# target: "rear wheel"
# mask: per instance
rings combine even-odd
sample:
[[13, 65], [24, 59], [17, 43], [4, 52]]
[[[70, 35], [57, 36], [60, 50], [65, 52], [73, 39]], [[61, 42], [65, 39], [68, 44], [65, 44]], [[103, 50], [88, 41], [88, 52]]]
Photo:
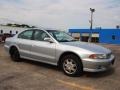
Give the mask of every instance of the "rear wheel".
[[10, 55], [12, 59], [12, 60], [17, 62], [22, 61], [20, 59], [20, 55], [18, 50], [16, 49], [18, 48], [13, 47], [13, 49], [12, 47], [10, 51]]
[[69, 76], [79, 76], [83, 74], [83, 66], [81, 60], [80, 61], [79, 57], [75, 56], [77, 55], [71, 54], [69, 55], [67, 55], [62, 58], [62, 64], [61, 62], [62, 69], [65, 74]]

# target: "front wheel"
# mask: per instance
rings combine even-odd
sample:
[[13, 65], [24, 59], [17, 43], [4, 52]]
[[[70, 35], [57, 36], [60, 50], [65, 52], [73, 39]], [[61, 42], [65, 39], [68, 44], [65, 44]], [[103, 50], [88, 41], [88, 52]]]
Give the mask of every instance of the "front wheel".
[[70, 54], [71, 55], [66, 55], [66, 56], [62, 58], [62, 69], [65, 74], [69, 76], [79, 76], [83, 74], [83, 66], [81, 61], [76, 55]]

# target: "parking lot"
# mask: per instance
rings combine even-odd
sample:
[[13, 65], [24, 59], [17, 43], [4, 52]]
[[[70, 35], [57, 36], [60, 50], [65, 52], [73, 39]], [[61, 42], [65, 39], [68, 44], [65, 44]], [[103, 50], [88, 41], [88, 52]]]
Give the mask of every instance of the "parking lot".
[[69, 77], [65, 75], [55, 66], [50, 65], [37, 62], [35, 62], [27, 60], [23, 60], [23, 62], [13, 62], [9, 56], [5, 51], [3, 46], [5, 45], [1, 44], [0, 45], [0, 90], [120, 90], [120, 46], [114, 45], [102, 45], [104, 46], [111, 49], [115, 55], [116, 56], [116, 60], [114, 66], [109, 70], [105, 72], [96, 73], [92, 73], [84, 72], [84, 75], [80, 77]]

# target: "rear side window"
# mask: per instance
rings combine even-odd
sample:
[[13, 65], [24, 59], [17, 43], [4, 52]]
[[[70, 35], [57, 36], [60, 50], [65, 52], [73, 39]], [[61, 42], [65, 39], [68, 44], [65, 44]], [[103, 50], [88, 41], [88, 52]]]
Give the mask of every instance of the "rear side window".
[[26, 31], [25, 31], [19, 34], [18, 37], [19, 38], [23, 39], [27, 39], [31, 40], [32, 39], [33, 31], [34, 30], [28, 30]]

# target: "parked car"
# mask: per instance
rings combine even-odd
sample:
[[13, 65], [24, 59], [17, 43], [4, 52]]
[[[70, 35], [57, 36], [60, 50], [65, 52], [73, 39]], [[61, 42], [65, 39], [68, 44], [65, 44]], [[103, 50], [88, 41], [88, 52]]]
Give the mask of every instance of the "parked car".
[[4, 41], [5, 43], [6, 38], [12, 37], [13, 35], [8, 33], [4, 33], [2, 36], [2, 41]]
[[51, 30], [32, 29], [28, 30], [26, 30], [20, 33], [19, 33], [13, 37], [9, 38], [6, 39], [5, 47], [6, 49], [9, 53], [11, 57], [14, 61], [21, 61], [20, 57], [21, 58], [23, 58], [36, 61], [42, 62], [54, 65], [58, 65], [63, 71], [66, 75], [71, 76], [81, 75], [84, 72], [82, 71], [97, 72], [104, 71], [110, 68], [114, 63], [115, 57], [110, 50], [101, 46], [89, 43], [78, 41], [77, 41], [72, 37], [64, 32], [63, 31]]
[[4, 35], [0, 34], [0, 42], [2, 42], [2, 36]]

